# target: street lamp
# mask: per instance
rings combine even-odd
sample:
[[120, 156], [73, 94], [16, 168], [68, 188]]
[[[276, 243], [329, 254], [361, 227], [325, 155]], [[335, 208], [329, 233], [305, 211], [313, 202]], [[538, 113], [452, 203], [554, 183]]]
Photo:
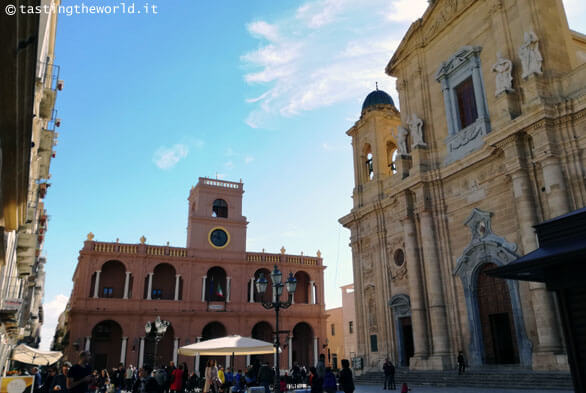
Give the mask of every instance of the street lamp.
[[[279, 392], [280, 364], [279, 366], [280, 359], [278, 351], [280, 346], [279, 339], [279, 313], [280, 309], [286, 309], [292, 304], [293, 298], [296, 289], [297, 281], [291, 272], [285, 284], [282, 283], [282, 273], [275, 264], [274, 268], [270, 275], [272, 283], [273, 293], [273, 302], [262, 302], [262, 306], [266, 309], [274, 309], [276, 317], [276, 328], [274, 344], [276, 353], [275, 376], [274, 388], [275, 393]], [[268, 287], [268, 280], [264, 277], [264, 273], [261, 272], [256, 282], [257, 291], [262, 298]], [[285, 285], [287, 287], [288, 295], [288, 300], [284, 302], [279, 301]]]
[[154, 349], [153, 370], [156, 366], [158, 344], [166, 333], [167, 329], [170, 325], [170, 322], [165, 320], [161, 320], [159, 315], [157, 316], [154, 322], [148, 321], [145, 325], [145, 331], [147, 335], [154, 335], [155, 344]]

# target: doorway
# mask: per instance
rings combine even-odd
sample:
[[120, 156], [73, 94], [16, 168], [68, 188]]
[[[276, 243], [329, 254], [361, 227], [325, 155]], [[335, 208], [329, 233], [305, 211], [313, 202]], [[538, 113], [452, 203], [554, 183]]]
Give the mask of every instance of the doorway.
[[412, 324], [411, 317], [403, 317], [399, 319], [400, 328], [402, 337], [402, 346], [401, 350], [403, 355], [402, 357], [401, 366], [405, 366], [408, 367], [410, 359], [414, 354], [414, 345]]

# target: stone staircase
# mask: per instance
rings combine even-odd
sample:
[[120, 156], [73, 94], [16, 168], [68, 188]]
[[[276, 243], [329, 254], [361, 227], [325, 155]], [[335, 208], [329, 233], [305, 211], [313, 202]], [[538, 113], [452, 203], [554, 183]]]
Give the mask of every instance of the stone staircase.
[[[414, 371], [403, 368], [396, 368], [395, 380], [399, 388], [404, 381], [409, 385], [423, 385], [439, 387], [473, 387], [494, 388], [560, 390], [573, 390], [572, 380], [569, 373], [559, 372], [538, 372], [513, 368], [477, 369], [469, 370], [463, 375], [458, 375], [457, 370], [441, 371]], [[378, 385], [383, 387], [384, 377], [382, 372], [367, 372], [355, 378], [355, 384]]]

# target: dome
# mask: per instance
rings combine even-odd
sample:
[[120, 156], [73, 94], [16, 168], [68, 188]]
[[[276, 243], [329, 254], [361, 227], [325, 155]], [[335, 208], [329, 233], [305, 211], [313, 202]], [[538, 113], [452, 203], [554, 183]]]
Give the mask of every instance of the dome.
[[383, 104], [388, 105], [394, 106], [394, 103], [390, 95], [383, 91], [377, 89], [368, 94], [362, 106], [362, 111], [372, 106]]

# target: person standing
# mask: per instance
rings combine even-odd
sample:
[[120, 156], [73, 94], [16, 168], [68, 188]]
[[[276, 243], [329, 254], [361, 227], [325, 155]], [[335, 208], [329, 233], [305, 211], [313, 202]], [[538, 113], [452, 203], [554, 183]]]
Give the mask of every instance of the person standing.
[[134, 369], [132, 364], [130, 364], [126, 369], [124, 377], [124, 384], [125, 388], [123, 388], [127, 391], [131, 391], [133, 386], [134, 374]]
[[316, 366], [317, 375], [323, 380], [325, 377], [325, 355], [320, 353], [318, 362]]
[[458, 374], [460, 375], [465, 373], [465, 367], [466, 367], [465, 363], [465, 359], [462, 351], [459, 351], [457, 359], [458, 367]]
[[[310, 383], [311, 393], [323, 393], [323, 380], [319, 375], [317, 371], [316, 367], [310, 367]], [[325, 370], [324, 373], [325, 375]]]
[[390, 390], [394, 390], [396, 389], [395, 380], [395, 367], [391, 361], [387, 357], [384, 364], [383, 363], [384, 379], [384, 385], [383, 390], [389, 389]]
[[67, 393], [67, 377], [69, 370], [71, 366], [71, 363], [67, 362], [65, 362], [61, 367], [61, 372], [55, 377], [55, 381], [53, 384], [52, 390], [55, 391], [59, 391], [62, 393]]
[[331, 367], [327, 367], [325, 371], [325, 376], [323, 382], [323, 388], [326, 393], [336, 393], [337, 389], [337, 383], [336, 378], [332, 371]]
[[267, 363], [263, 363], [263, 364], [259, 370], [258, 376], [257, 380], [258, 380], [260, 385], [264, 386], [265, 390], [265, 393], [270, 393], [270, 384], [273, 383], [274, 379], [274, 375], [273, 370], [269, 367]]
[[183, 385], [183, 365], [179, 365], [179, 367], [172, 371], [171, 378], [170, 391], [173, 393], [180, 393], [182, 389]]
[[30, 373], [34, 378], [34, 389], [37, 391], [39, 391], [41, 387], [42, 383], [42, 377], [37, 367], [32, 367]]
[[354, 381], [353, 380], [352, 371], [350, 370], [349, 363], [348, 359], [342, 359], [341, 364], [343, 369], [340, 371], [339, 380], [340, 390], [346, 393], [353, 393], [355, 389]]
[[91, 368], [88, 366], [91, 359], [91, 354], [86, 351], [82, 351], [79, 356], [79, 362], [70, 369], [67, 376], [67, 388], [69, 393], [88, 393], [90, 384], [94, 381]]

